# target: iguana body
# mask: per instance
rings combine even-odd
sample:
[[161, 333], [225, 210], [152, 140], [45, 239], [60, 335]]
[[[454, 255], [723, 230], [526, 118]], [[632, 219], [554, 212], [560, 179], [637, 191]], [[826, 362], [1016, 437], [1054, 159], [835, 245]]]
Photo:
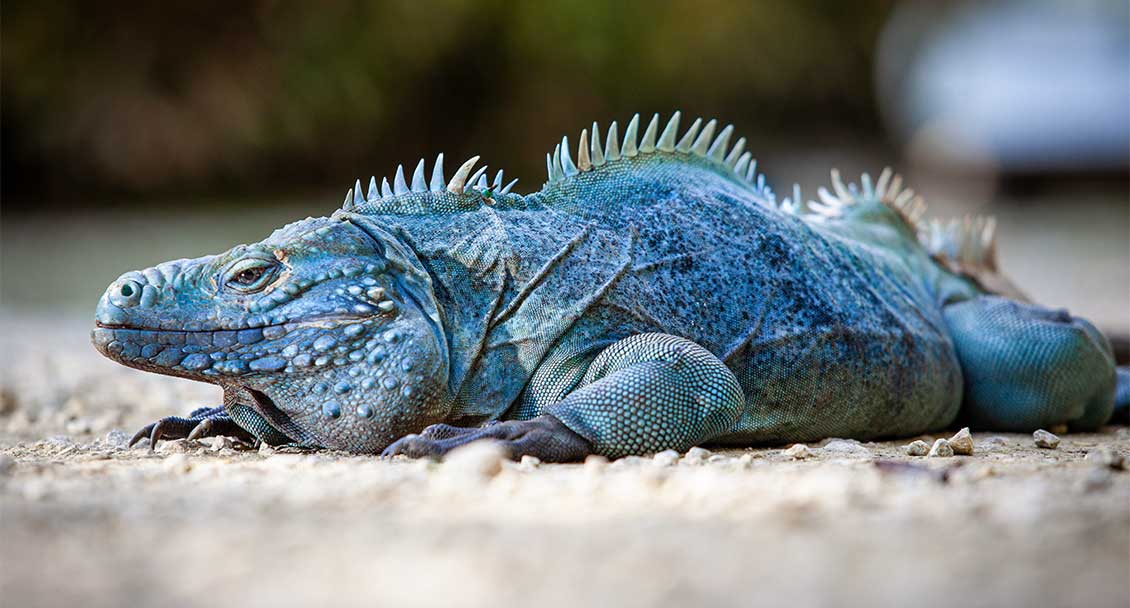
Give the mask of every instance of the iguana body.
[[501, 171], [492, 186], [466, 163], [446, 187], [439, 162], [428, 185], [421, 160], [410, 187], [401, 170], [391, 186], [352, 189], [341, 212], [285, 226], [263, 242], [217, 256], [172, 262], [118, 279], [99, 303], [94, 342], [102, 352], [128, 365], [224, 385], [225, 406], [149, 425], [138, 437], [243, 432], [265, 441], [371, 452], [438, 454], [477, 438], [501, 439], [513, 453], [566, 461], [594, 452], [615, 456], [714, 442], [744, 445], [843, 437], [910, 435], [941, 429], [961, 416], [975, 425], [1012, 431], [1064, 424], [1091, 429], [1108, 420], [1115, 403], [1116, 374], [1108, 343], [1088, 322], [1016, 300], [1020, 295], [995, 270], [991, 222], [919, 226], [923, 205], [885, 171], [877, 182], [848, 187], [839, 180], [802, 216], [799, 194], [778, 204], [739, 142], [730, 149], [730, 127], [715, 136], [715, 121], [679, 134], [677, 113], [664, 129], [655, 118], [641, 135], [633, 118], [620, 145], [614, 122], [605, 145], [584, 131], [574, 163], [566, 139], [547, 160], [550, 178], [541, 191], [522, 197], [501, 186]]

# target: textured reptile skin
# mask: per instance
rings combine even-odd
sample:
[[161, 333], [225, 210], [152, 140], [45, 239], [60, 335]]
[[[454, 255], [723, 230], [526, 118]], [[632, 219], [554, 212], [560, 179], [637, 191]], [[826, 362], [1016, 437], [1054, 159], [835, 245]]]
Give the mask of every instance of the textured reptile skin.
[[[634, 119], [622, 138], [583, 134], [575, 163], [565, 140], [548, 159], [550, 179], [539, 192], [520, 196], [471, 172], [472, 158], [445, 187], [439, 166], [427, 184], [422, 160], [409, 184], [403, 173], [363, 195], [359, 182], [332, 218], [309, 218], [280, 229], [263, 242], [195, 260], [180, 260], [124, 275], [109, 287], [98, 308], [94, 342], [99, 351], [129, 366], [221, 384], [233, 395], [226, 407], [233, 420], [264, 441], [377, 453], [405, 435], [390, 452], [429, 456], [479, 437], [508, 441], [512, 452], [572, 460], [589, 451], [615, 456], [714, 442], [742, 445], [843, 437], [910, 435], [944, 428], [962, 413], [976, 425], [1017, 431], [1065, 423], [1084, 430], [1106, 422], [1115, 401], [1115, 372], [1108, 343], [1087, 322], [992, 293], [1023, 297], [995, 270], [989, 222], [929, 226], [918, 221], [923, 207], [888, 174], [850, 186], [839, 181], [806, 211], [797, 195], [779, 202], [729, 131], [696, 122], [680, 140], [676, 118], [661, 134], [654, 119], [642, 135]], [[450, 426], [415, 435], [436, 422], [472, 428], [498, 420], [516, 421], [450, 435]]]

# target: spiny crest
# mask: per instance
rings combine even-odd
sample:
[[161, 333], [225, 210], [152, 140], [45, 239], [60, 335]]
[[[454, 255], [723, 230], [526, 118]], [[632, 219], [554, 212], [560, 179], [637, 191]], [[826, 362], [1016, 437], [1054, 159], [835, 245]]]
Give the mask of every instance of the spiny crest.
[[982, 272], [997, 272], [996, 221], [994, 217], [965, 215], [962, 219], [954, 218], [945, 222], [933, 219], [923, 227], [919, 234], [920, 241], [935, 258], [949, 269], [964, 274], [976, 274]]
[[[917, 235], [918, 241], [941, 264], [956, 273], [975, 278], [984, 283], [989, 275], [998, 275], [995, 229], [996, 218], [981, 216], [967, 216], [961, 219], [922, 221], [928, 205], [910, 188], [903, 188], [902, 177], [885, 168], [875, 183], [866, 172], [861, 177], [860, 184], [845, 183], [838, 170], [831, 170], [833, 192], [821, 187], [818, 191], [819, 201], [810, 201], [805, 219], [819, 222], [843, 217], [849, 207], [868, 201], [880, 202], [896, 212]], [[794, 187], [794, 201], [800, 200], [799, 187]], [[996, 284], [993, 289], [1002, 293], [1002, 288]], [[787, 198], [782, 206], [793, 204]], [[992, 283], [999, 283], [1004, 279], [992, 279]]]
[[554, 183], [626, 158], [657, 154], [692, 155], [711, 161], [732, 174], [755, 191], [763, 201], [775, 206], [776, 200], [763, 175], [757, 172], [757, 163], [745, 149], [746, 139], [741, 137], [730, 147], [730, 141], [734, 130], [732, 125], [728, 125], [715, 135], [718, 125], [716, 120], [709, 120], [704, 127], [702, 118], [696, 118], [687, 131], [679, 138], [680, 111], [676, 111], [660, 131], [659, 114], [655, 114], [640, 136], [640, 114], [635, 114], [624, 131], [622, 143], [619, 135], [618, 124], [614, 120], [608, 127], [607, 136], [602, 142], [600, 126], [594, 122], [590, 130], [581, 130], [575, 161], [571, 153], [567, 135], [546, 157], [548, 183]]
[[383, 178], [379, 186], [374, 176], [370, 178], [366, 195], [359, 178], [355, 183], [354, 187], [347, 191], [342, 209], [351, 212], [363, 204], [386, 200], [413, 193], [433, 192], [437, 193], [446, 191], [455, 194], [464, 194], [468, 189], [491, 190], [497, 194], [508, 194], [518, 180], [514, 179], [503, 185], [503, 171], [499, 170], [495, 175], [492, 185], [487, 179], [485, 166], [473, 171], [475, 165], [480, 157], [476, 156], [469, 159], [458, 168], [450, 181], [445, 180], [443, 166], [444, 156], [441, 152], [437, 157], [429, 179], [425, 177], [426, 173], [425, 159], [420, 159], [412, 174], [411, 183], [406, 179], [403, 165], [398, 166], [391, 187], [387, 177]]
[[961, 219], [953, 219], [946, 222], [932, 220], [919, 232], [919, 239], [935, 260], [950, 271], [972, 280], [986, 291], [1021, 301], [1030, 301], [1029, 297], [999, 271], [997, 256], [996, 221], [991, 217], [968, 215]]
[[794, 183], [793, 187], [792, 194], [783, 198], [777, 206], [778, 209], [790, 215], [801, 215], [805, 207], [799, 184]]
[[921, 219], [927, 207], [922, 197], [915, 194], [912, 189], [902, 187], [902, 176], [894, 174], [889, 167], [883, 169], [877, 181], [873, 183], [869, 174], [865, 173], [861, 176], [861, 184], [845, 184], [838, 170], [832, 169], [831, 174], [833, 193], [821, 186], [818, 190], [819, 201], [809, 201], [807, 206], [811, 213], [805, 215], [805, 219], [821, 221], [843, 217], [847, 208], [865, 202], [880, 202], [898, 213], [909, 226], [916, 231], [920, 230]]

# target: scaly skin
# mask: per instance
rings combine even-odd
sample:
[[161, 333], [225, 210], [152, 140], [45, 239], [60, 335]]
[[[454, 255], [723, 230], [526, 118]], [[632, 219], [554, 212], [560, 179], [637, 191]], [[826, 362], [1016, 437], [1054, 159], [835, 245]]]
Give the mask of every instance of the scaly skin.
[[364, 195], [359, 182], [334, 216], [296, 221], [257, 244], [123, 275], [109, 287], [98, 306], [93, 342], [102, 353], [131, 367], [220, 384], [226, 389], [223, 408], [145, 428], [136, 439], [244, 431], [264, 442], [435, 457], [467, 442], [488, 437], [501, 442], [513, 457], [528, 453], [552, 461], [577, 460], [592, 452], [616, 457], [709, 443], [748, 444], [917, 434], [941, 429], [960, 417], [982, 427], [1017, 430], [1062, 424], [1091, 429], [1108, 420], [1115, 401], [1115, 370], [1107, 342], [1087, 321], [1031, 305], [996, 271], [990, 223], [922, 226], [918, 221], [923, 205], [885, 171], [877, 183], [846, 186], [834, 175], [835, 193], [825, 192], [804, 216], [798, 193], [779, 204], [726, 128], [715, 137], [715, 123], [696, 123], [680, 138], [677, 114], [662, 132], [655, 118], [641, 136], [634, 118], [620, 143], [613, 122], [607, 145], [583, 132], [575, 163], [565, 139], [548, 161], [550, 178], [540, 192], [523, 196], [471, 174], [472, 158], [445, 187], [440, 164], [427, 185], [422, 160], [409, 185], [403, 174]]

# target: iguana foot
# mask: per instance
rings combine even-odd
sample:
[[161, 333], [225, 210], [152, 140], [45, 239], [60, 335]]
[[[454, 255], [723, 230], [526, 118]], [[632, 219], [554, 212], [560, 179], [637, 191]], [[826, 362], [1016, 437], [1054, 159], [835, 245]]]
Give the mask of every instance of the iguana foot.
[[568, 428], [553, 416], [544, 415], [530, 420], [498, 422], [482, 427], [465, 428], [442, 424], [430, 425], [422, 433], [405, 436], [386, 448], [381, 455], [391, 456], [400, 454], [415, 458], [424, 457], [439, 457], [456, 448], [478, 440], [495, 440], [501, 445], [510, 459], [517, 459], [524, 455], [531, 455], [547, 462], [564, 462], [581, 460], [594, 451], [589, 441]]
[[225, 408], [221, 406], [212, 408], [199, 408], [191, 412], [188, 417], [169, 416], [148, 424], [137, 432], [131, 439], [127, 446], [131, 447], [142, 439], [148, 437], [150, 441], [150, 450], [154, 450], [159, 439], [178, 439], [185, 438], [194, 440], [206, 437], [221, 436], [230, 436], [249, 443], [255, 442], [255, 437], [239, 426], [228, 414]]

